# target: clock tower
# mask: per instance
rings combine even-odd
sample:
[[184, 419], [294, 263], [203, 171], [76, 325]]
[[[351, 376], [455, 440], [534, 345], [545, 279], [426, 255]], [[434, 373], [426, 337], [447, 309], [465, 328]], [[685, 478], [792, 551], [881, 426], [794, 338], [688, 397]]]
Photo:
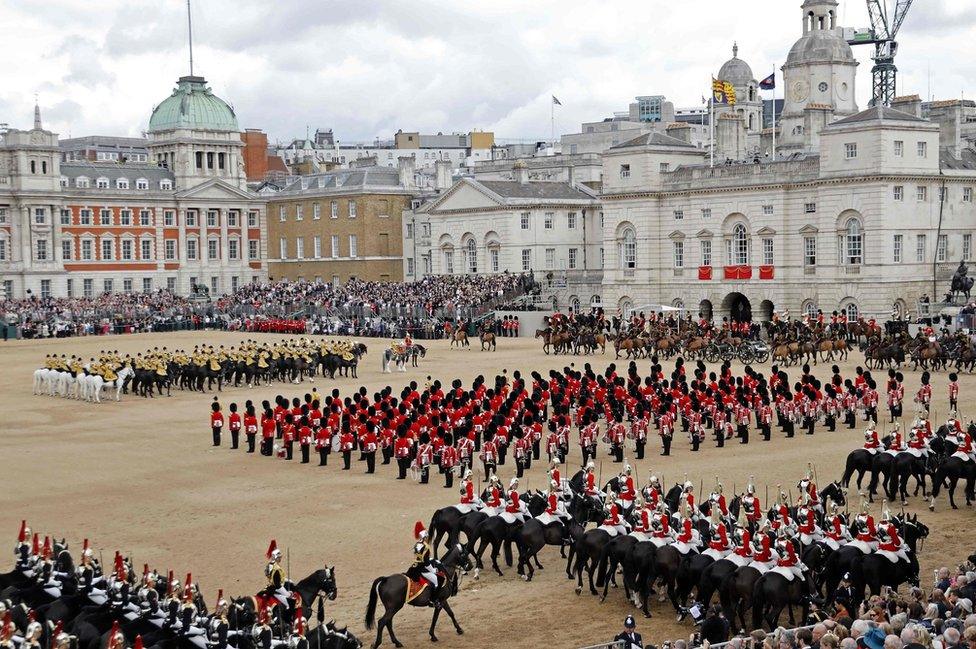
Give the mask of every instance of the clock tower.
[[785, 100], [779, 127], [780, 134], [778, 151], [784, 154], [818, 150], [819, 132], [828, 123], [858, 112], [854, 91], [857, 62], [837, 23], [837, 0], [805, 0], [802, 5], [803, 35], [793, 46], [782, 68], [785, 88]]

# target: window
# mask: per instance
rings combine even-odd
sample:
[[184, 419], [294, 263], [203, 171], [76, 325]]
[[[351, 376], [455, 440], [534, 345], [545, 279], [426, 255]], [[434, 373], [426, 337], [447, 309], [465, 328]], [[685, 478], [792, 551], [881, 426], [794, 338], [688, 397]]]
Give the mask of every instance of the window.
[[338, 202], [333, 200], [330, 204], [330, 217], [334, 219], [338, 218], [339, 214], [339, 209]]
[[859, 316], [859, 309], [855, 303], [850, 303], [840, 309], [845, 313], [849, 321], [856, 321]]
[[762, 240], [763, 256], [763, 265], [770, 266], [774, 265], [774, 240], [771, 238], [765, 238]]
[[553, 229], [554, 221], [554, 212], [544, 212], [544, 229], [549, 230]]
[[937, 240], [936, 261], [941, 263], [946, 261], [948, 244], [948, 235], [944, 234], [939, 234]]
[[188, 210], [185, 217], [185, 225], [189, 227], [196, 227], [196, 211]]
[[171, 292], [175, 292], [176, 288], [176, 277], [167, 277], [167, 289]]
[[845, 244], [845, 263], [849, 265], [858, 265], [862, 263], [863, 259], [863, 235], [860, 222], [856, 219], [851, 218], [846, 225]]
[[764, 216], [770, 216], [774, 214], [774, 208], [772, 204], [767, 204], [762, 206], [762, 212]]
[[148, 181], [144, 178], [140, 178], [136, 180], [136, 188], [139, 190], [148, 190], [149, 185]]
[[700, 240], [700, 254], [701, 266], [712, 266], [712, 240]]
[[215, 210], [208, 210], [206, 219], [207, 223], [207, 227], [218, 227], [219, 225], [218, 212]]
[[684, 214], [683, 210], [674, 210], [673, 215], [675, 220], [683, 220], [684, 216]]
[[904, 195], [904, 187], [899, 185], [900, 186], [894, 186], [893, 191], [893, 199], [896, 201], [903, 201]]
[[304, 258], [304, 237], [296, 237], [296, 258], [300, 260]]
[[947, 188], [945, 187], [940, 187], [938, 192], [939, 200], [940, 203], [944, 203], [947, 199]]
[[413, 258], [406, 258], [406, 273], [410, 276], [414, 275], [415, 269], [415, 264]]
[[65, 176], [61, 176], [60, 179], [60, 185], [62, 188], [66, 188], [69, 186], [69, 182], [67, 177]]
[[476, 243], [473, 239], [469, 239], [466, 244], [466, 252], [468, 272], [474, 274], [478, 273], [477, 260], [477, 252]]
[[973, 191], [972, 187], [963, 187], [963, 202], [973, 202]]
[[142, 279], [142, 291], [147, 294], [153, 290], [153, 281], [151, 277], [146, 277]]
[[175, 222], [175, 212], [171, 210], [165, 210], [164, 213], [164, 226], [170, 227], [174, 226]]
[[331, 235], [331, 258], [337, 258], [340, 256], [339, 243], [339, 235]]
[[629, 178], [631, 174], [631, 169], [630, 164], [621, 164], [619, 168], [619, 178]]
[[124, 209], [120, 211], [120, 224], [124, 226], [128, 226], [132, 224], [132, 214], [131, 210]]
[[530, 230], [530, 212], [522, 212], [520, 215], [520, 226], [521, 230]]
[[492, 272], [499, 272], [499, 250], [496, 248], [490, 248], [489, 253], [490, 267]]
[[444, 272], [447, 274], [454, 274], [454, 261], [453, 248], [447, 247], [443, 250], [444, 266]]
[[279, 259], [283, 260], [287, 259], [287, 240], [284, 236], [279, 239]]
[[187, 260], [198, 260], [198, 243], [197, 239], [193, 238], [194, 239], [187, 239], [186, 244], [187, 254], [186, 256]]
[[894, 141], [894, 155], [897, 157], [903, 157], [904, 153], [904, 141]]
[[673, 241], [673, 259], [674, 267], [679, 269], [684, 267], [684, 241]]
[[116, 181], [116, 188], [121, 189], [129, 189], [129, 182], [127, 178], [118, 178]]
[[42, 279], [40, 285], [40, 298], [51, 298], [51, 279]]
[[75, 183], [76, 187], [81, 188], [90, 188], [90, 182], [89, 178], [82, 176], [76, 177]]
[[210, 260], [215, 260], [219, 259], [219, 243], [217, 239], [212, 238], [207, 240], [208, 258]]
[[70, 209], [60, 209], [60, 225], [71, 225], [71, 213]]
[[296, 217], [296, 221], [302, 221], [303, 219], [303, 205], [299, 204], [297, 204], [295, 208]]
[[659, 164], [659, 170], [661, 173], [665, 173], [669, 171], [669, 163], [665, 162]]
[[916, 261], [920, 263], [924, 263], [926, 258], [926, 249], [927, 243], [925, 234], [918, 234], [916, 237]]
[[90, 239], [83, 239], [81, 242], [81, 259], [85, 261], [91, 261], [93, 258], [93, 241]]
[[568, 269], [576, 269], [577, 265], [578, 249], [576, 248], [568, 248]]
[[567, 212], [567, 229], [575, 229], [577, 221], [577, 212]]
[[313, 203], [313, 220], [319, 220], [321, 217], [321, 207], [320, 203], [316, 202], [317, 203]]
[[749, 237], [744, 225], [740, 223], [733, 228], [732, 235], [730, 241], [729, 259], [731, 264], [736, 265], [749, 265]]
[[80, 209], [80, 225], [91, 225], [92, 221], [92, 211], [89, 209]]
[[167, 239], [164, 243], [164, 256], [165, 260], [176, 260], [176, 247], [177, 241], [174, 239]]
[[903, 235], [899, 234], [895, 234], [893, 237], [893, 263], [901, 263], [903, 259]]
[[972, 235], [967, 233], [968, 234], [963, 234], [962, 241], [962, 259], [967, 261], [971, 259], [972, 243]]
[[356, 201], [350, 200], [348, 203], [348, 218], [353, 219], [357, 217], [357, 206]]
[[814, 236], [806, 236], [804, 239], [804, 266], [815, 266], [817, 262], [816, 237]]
[[857, 143], [845, 143], [845, 155], [847, 159], [852, 159], [857, 157]]
[[96, 187], [99, 189], [109, 189], [109, 182], [108, 178], [104, 177], [99, 177], [96, 181]]
[[547, 270], [553, 269], [555, 265], [555, 248], [545, 248], [545, 266]]
[[918, 186], [916, 190], [916, 198], [918, 202], [923, 202], [927, 200], [927, 187], [923, 186]]
[[636, 245], [636, 238], [633, 230], [627, 229], [624, 234], [621, 255], [622, 268], [627, 269], [635, 269], [637, 252]]
[[358, 257], [358, 240], [357, 235], [349, 235], [349, 257], [354, 258]]
[[424, 222], [420, 225], [422, 225], [422, 237], [431, 237], [431, 226], [429, 222]]
[[101, 209], [100, 212], [100, 224], [103, 226], [111, 225], [112, 217], [111, 210], [107, 209]]
[[711, 218], [712, 214], [712, 212], [711, 208], [702, 208], [701, 211], [701, 218], [703, 219], [707, 219]]
[[140, 226], [151, 226], [150, 210], [140, 210], [139, 214]]
[[123, 292], [127, 294], [132, 293], [133, 284], [133, 280], [130, 278], [123, 278]]
[[74, 298], [74, 282], [72, 278], [66, 278], [66, 296], [70, 298]]
[[807, 202], [809, 203], [805, 203], [805, 213], [816, 213], [816, 203], [814, 202]]
[[164, 179], [159, 182], [160, 190], [168, 191], [172, 190], [173, 186], [172, 184], [172, 180], [168, 179]]
[[94, 280], [89, 278], [83, 280], [83, 294], [85, 298], [92, 298], [94, 295], [94, 290], [93, 286], [94, 284]]
[[531, 270], [531, 249], [522, 249], [521, 253], [522, 269], [523, 271], [527, 271]]
[[919, 158], [927, 158], [927, 142], [923, 141], [919, 141], [917, 144], [917, 154]]
[[248, 240], [248, 256], [249, 260], [254, 260], [258, 259], [259, 253], [259, 241], [255, 240]]
[[228, 239], [228, 256], [230, 260], [239, 260], [240, 256], [239, 243], [239, 239]]
[[127, 238], [121, 240], [121, 259], [124, 261], [131, 261], [133, 258], [133, 241]]
[[35, 208], [34, 213], [34, 222], [37, 224], [46, 224], [46, 212], [45, 208]]
[[285, 222], [286, 218], [286, 207], [282, 205], [283, 206], [279, 206], [279, 221], [281, 222]]
[[65, 239], [61, 241], [62, 247], [62, 258], [65, 262], [71, 260], [72, 256], [72, 243], [70, 239]]
[[599, 251], [600, 255], [600, 264], [599, 268], [604, 270], [605, 266], [605, 248], [601, 247]]
[[101, 260], [111, 260], [113, 257], [113, 247], [111, 239], [103, 239], [101, 242]]
[[7, 261], [7, 238], [0, 238], [0, 261]]
[[250, 228], [256, 228], [258, 223], [258, 213], [254, 211], [249, 211], [247, 218], [247, 226]]

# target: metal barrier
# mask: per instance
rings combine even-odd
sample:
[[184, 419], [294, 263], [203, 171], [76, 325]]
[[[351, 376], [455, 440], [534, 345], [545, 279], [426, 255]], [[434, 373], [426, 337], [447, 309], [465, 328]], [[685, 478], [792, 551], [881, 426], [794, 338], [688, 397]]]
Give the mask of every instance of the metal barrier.
[[588, 646], [579, 648], [580, 649], [626, 649], [625, 641], [616, 641]]

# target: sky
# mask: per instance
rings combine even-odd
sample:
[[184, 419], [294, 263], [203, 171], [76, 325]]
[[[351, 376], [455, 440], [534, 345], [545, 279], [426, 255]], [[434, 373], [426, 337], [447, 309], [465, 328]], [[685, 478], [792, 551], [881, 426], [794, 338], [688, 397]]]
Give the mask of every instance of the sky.
[[[215, 93], [233, 105], [241, 127], [265, 129], [272, 142], [305, 136], [306, 129], [332, 128], [340, 143], [388, 138], [398, 129], [428, 133], [488, 130], [499, 138], [528, 141], [549, 138], [552, 95], [563, 103], [555, 108], [556, 133], [578, 132], [581, 122], [598, 120], [625, 109], [636, 95], [663, 94], [678, 107], [700, 105], [711, 77], [731, 54], [733, 40], [759, 80], [781, 64], [801, 31], [801, 0], [695, 0], [691, 2], [639, 0], [193, 0], [194, 71], [206, 78]], [[46, 127], [65, 136], [142, 134], [154, 106], [171, 93], [177, 78], [189, 72], [185, 0], [0, 0], [0, 21], [5, 27], [0, 47], [0, 124], [29, 129], [36, 94]], [[976, 0], [916, 0], [899, 35], [899, 93], [941, 99], [976, 96]], [[871, 46], [855, 47], [860, 64], [857, 81], [858, 105], [866, 107], [870, 92]], [[840, 24], [851, 27], [869, 26], [865, 0], [841, 0]], [[782, 76], [776, 94], [782, 98]]]

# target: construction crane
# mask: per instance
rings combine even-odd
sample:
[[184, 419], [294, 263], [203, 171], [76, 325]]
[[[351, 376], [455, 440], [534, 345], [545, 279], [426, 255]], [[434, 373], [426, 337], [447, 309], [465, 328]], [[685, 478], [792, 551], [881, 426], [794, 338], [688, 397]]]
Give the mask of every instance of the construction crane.
[[894, 61], [897, 50], [896, 36], [914, 0], [894, 0], [894, 5], [889, 13], [889, 0], [866, 0], [871, 23], [870, 29], [856, 30], [846, 40], [851, 46], [870, 44], [875, 45], [875, 52], [872, 58], [876, 65], [872, 68], [873, 84], [871, 106], [888, 106], [896, 95], [896, 82], [897, 70]]

